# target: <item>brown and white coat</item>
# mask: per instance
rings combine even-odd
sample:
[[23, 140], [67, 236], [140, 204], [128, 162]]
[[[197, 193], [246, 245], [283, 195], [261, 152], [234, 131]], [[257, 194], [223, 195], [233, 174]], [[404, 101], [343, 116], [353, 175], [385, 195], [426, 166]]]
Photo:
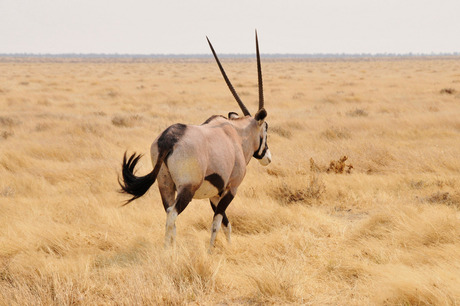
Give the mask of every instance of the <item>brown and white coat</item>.
[[228, 117], [214, 115], [200, 125], [194, 125], [174, 124], [162, 132], [151, 145], [151, 157], [154, 168], [149, 174], [139, 177], [134, 175], [134, 169], [141, 156], [134, 153], [128, 158], [124, 154], [122, 169], [122, 180], [119, 182], [123, 192], [133, 195], [126, 204], [142, 196], [157, 179], [164, 208], [167, 213], [165, 241], [165, 246], [169, 246], [175, 239], [175, 221], [177, 217], [187, 206], [193, 198], [200, 199], [209, 198], [214, 212], [211, 234], [210, 247], [214, 245], [215, 238], [222, 224], [228, 241], [230, 242], [231, 226], [225, 213], [226, 209], [234, 197], [246, 173], [246, 167], [252, 157], [257, 158], [262, 165], [268, 165], [271, 161], [271, 154], [267, 144], [267, 133], [268, 125], [265, 120], [267, 113], [264, 108], [262, 80], [258, 42], [256, 32], [256, 47], [259, 85], [259, 109], [253, 118], [232, 86], [209, 40], [208, 42], [223, 76], [227, 84], [243, 112], [244, 116], [240, 117], [234, 112], [229, 113]]

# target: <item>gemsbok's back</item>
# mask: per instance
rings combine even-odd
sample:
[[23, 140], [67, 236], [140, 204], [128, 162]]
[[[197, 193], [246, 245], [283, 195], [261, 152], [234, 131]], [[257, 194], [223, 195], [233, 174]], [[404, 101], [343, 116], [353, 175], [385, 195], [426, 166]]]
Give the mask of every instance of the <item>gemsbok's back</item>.
[[175, 221], [177, 217], [187, 206], [193, 198], [200, 199], [209, 198], [214, 212], [211, 234], [210, 247], [213, 247], [216, 235], [222, 224], [228, 241], [230, 243], [231, 226], [225, 213], [226, 209], [234, 197], [246, 173], [246, 167], [253, 156], [263, 165], [268, 165], [271, 161], [271, 155], [267, 143], [267, 133], [268, 125], [265, 121], [267, 113], [264, 107], [262, 78], [258, 40], [256, 31], [256, 47], [259, 93], [259, 108], [256, 114], [252, 117], [230, 82], [209, 40], [208, 42], [222, 74], [229, 88], [245, 116], [239, 117], [237, 113], [230, 112], [228, 118], [218, 115], [212, 116], [200, 125], [186, 125], [178, 123], [170, 126], [159, 135], [151, 145], [151, 156], [153, 169], [149, 174], [139, 177], [134, 175], [134, 169], [141, 156], [134, 153], [128, 159], [125, 152], [122, 167], [122, 181], [119, 182], [123, 192], [132, 195], [125, 205], [145, 194], [152, 184], [157, 180], [164, 208], [167, 213], [165, 240], [166, 247], [175, 241]]

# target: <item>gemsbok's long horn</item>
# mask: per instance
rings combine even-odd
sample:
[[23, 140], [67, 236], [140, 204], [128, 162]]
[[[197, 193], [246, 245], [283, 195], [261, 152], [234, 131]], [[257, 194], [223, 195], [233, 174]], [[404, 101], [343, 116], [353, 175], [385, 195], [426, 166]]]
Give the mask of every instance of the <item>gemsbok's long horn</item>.
[[206, 37], [215, 59], [218, 65], [224, 79], [231, 92], [236, 100], [242, 111], [245, 116], [248, 115], [250, 116], [250, 113], [242, 101], [237, 94], [233, 86], [227, 76], [220, 62], [212, 45], [208, 37]]
[[259, 97], [259, 110], [263, 108], [264, 106], [263, 88], [263, 84], [261, 66], [260, 59], [259, 46], [258, 42], [257, 29], [255, 33], [256, 39], [256, 49], [257, 61], [258, 77]]

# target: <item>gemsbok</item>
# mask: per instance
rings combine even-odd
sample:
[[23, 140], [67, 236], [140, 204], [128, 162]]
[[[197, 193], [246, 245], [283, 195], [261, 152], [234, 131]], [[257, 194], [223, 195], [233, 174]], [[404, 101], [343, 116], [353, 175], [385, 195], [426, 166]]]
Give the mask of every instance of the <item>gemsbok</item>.
[[142, 156], [135, 153], [128, 158], [125, 152], [122, 164], [122, 182], [119, 178], [121, 192], [132, 195], [125, 205], [145, 194], [157, 178], [163, 206], [167, 214], [165, 234], [165, 247], [169, 246], [175, 242], [176, 229], [175, 222], [176, 218], [187, 206], [192, 199], [202, 199], [209, 198], [214, 214], [211, 231], [210, 250], [214, 245], [217, 233], [222, 225], [228, 242], [230, 243], [231, 226], [225, 212], [228, 206], [233, 199], [246, 173], [246, 167], [252, 157], [258, 159], [261, 164], [265, 166], [271, 162], [271, 155], [267, 143], [267, 133], [268, 125], [265, 120], [267, 113], [264, 107], [262, 76], [258, 40], [256, 31], [256, 50], [258, 77], [259, 101], [259, 109], [253, 118], [250, 113], [235, 91], [224, 70], [209, 39], [207, 40], [219, 68], [226, 83], [245, 116], [240, 117], [234, 112], [230, 112], [227, 118], [220, 115], [211, 116], [202, 125], [187, 125], [179, 123], [171, 125], [160, 134], [152, 144], [150, 150], [153, 169], [150, 173], [144, 176], [138, 176], [134, 175], [134, 168]]

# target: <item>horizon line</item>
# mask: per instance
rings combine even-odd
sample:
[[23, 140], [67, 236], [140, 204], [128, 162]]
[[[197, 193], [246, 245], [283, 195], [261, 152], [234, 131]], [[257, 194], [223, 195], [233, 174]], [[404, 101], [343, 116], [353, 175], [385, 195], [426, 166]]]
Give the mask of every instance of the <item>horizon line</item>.
[[[0, 57], [21, 57], [44, 58], [185, 58], [202, 59], [213, 58], [212, 54], [194, 53], [153, 53], [149, 54], [143, 53], [90, 53], [67, 52], [61, 53], [40, 53], [18, 52], [16, 53], [0, 53]], [[261, 57], [270, 58], [345, 58], [380, 57], [425, 57], [448, 56], [460, 56], [460, 52], [432, 52], [428, 53], [422, 52], [406, 52], [402, 53], [394, 52], [388, 52], [372, 53], [368, 52], [354, 53], [325, 53], [319, 52], [317, 53], [261, 53]], [[255, 56], [255, 53], [226, 53], [218, 55], [219, 57], [226, 58], [251, 58]]]

